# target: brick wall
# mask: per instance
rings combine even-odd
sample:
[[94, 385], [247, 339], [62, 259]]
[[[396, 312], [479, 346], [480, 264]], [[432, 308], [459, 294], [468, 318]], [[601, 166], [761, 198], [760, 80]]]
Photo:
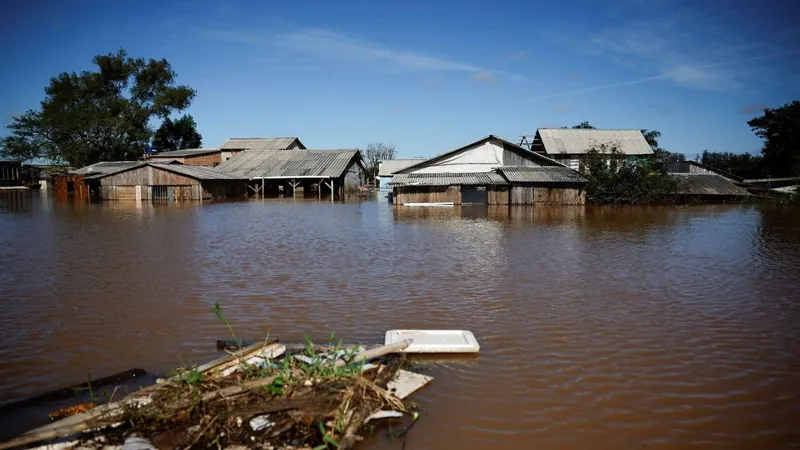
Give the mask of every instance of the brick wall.
[[215, 167], [221, 163], [221, 152], [216, 152], [218, 153], [214, 153], [190, 157], [184, 157], [182, 162], [186, 165], [202, 166], [211, 167]]

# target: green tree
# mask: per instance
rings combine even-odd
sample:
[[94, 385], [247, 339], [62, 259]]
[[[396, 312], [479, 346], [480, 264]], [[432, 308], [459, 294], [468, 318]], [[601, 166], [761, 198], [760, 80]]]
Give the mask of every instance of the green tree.
[[711, 152], [704, 150], [700, 157], [699, 162], [714, 168], [720, 170], [736, 175], [743, 178], [763, 178], [767, 176], [766, 166], [764, 164], [764, 158], [760, 156], [756, 156], [746, 153], [740, 154], [729, 152]]
[[588, 181], [587, 186], [587, 197], [591, 202], [605, 204], [649, 204], [667, 200], [676, 194], [678, 189], [678, 180], [661, 170], [656, 170], [644, 161], [636, 159], [627, 159], [615, 144], [600, 144], [594, 146], [585, 156], [581, 165], [581, 172]]
[[584, 121], [579, 124], [572, 127], [572, 129], [596, 129], [596, 127], [592, 126], [588, 121]]
[[187, 109], [196, 93], [189, 86], [175, 85], [176, 74], [166, 60], [131, 58], [123, 49], [118, 52], [94, 57], [93, 62], [96, 68], [91, 71], [64, 73], [52, 78], [45, 90], [45, 97], [39, 110], [30, 110], [13, 120], [9, 127], [10, 135], [2, 139], [2, 152], [5, 156], [26, 158], [40, 156], [66, 161], [73, 166], [81, 166], [101, 161], [134, 159], [140, 156], [153, 134], [148, 122], [155, 117], [167, 118], [172, 112]]
[[160, 151], [167, 151], [191, 148], [200, 148], [202, 145], [202, 136], [197, 130], [195, 121], [191, 115], [185, 115], [174, 121], [169, 118], [164, 119], [161, 125], [155, 133], [152, 145], [153, 149]]
[[764, 114], [747, 122], [756, 135], [764, 140], [762, 151], [764, 163], [772, 176], [800, 176], [800, 101], [794, 101], [774, 109], [765, 109]]

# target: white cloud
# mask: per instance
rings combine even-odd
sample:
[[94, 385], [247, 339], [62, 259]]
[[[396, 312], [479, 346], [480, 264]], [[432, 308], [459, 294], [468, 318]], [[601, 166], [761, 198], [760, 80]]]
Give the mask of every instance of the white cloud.
[[741, 88], [769, 70], [765, 65], [749, 65], [744, 63], [756, 60], [777, 58], [791, 54], [796, 51], [780, 44], [770, 45], [756, 39], [750, 39], [741, 27], [741, 18], [728, 11], [704, 5], [678, 5], [671, 1], [637, 6], [637, 1], [631, 1], [624, 11], [618, 11], [600, 27], [590, 27], [584, 23], [558, 24], [558, 35], [549, 29], [547, 34], [559, 42], [584, 53], [602, 57], [615, 64], [639, 74], [650, 72], [652, 76], [635, 77], [630, 80], [593, 86], [570, 92], [577, 93], [627, 86], [659, 80], [695, 88], [721, 91]]
[[479, 81], [488, 81], [482, 73], [491, 73], [493, 78], [500, 75], [516, 81], [527, 80], [525, 76], [519, 74], [486, 68], [424, 53], [409, 51], [393, 48], [363, 39], [330, 30], [313, 28], [295, 30], [278, 34], [267, 39], [256, 35], [234, 31], [214, 30], [203, 31], [203, 36], [228, 42], [277, 46], [296, 55], [304, 55], [319, 60], [360, 63], [386, 70], [400, 70], [424, 72], [458, 72], [474, 74]]
[[483, 83], [493, 83], [497, 81], [496, 77], [492, 72], [486, 71], [482, 71], [480, 72], [476, 72], [470, 77], [475, 81]]

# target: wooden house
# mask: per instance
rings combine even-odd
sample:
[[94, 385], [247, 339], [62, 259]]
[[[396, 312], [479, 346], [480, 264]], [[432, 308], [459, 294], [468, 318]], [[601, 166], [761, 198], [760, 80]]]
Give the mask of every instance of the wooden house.
[[491, 135], [449, 152], [397, 171], [390, 183], [393, 187], [393, 200], [395, 204], [450, 202], [457, 204], [543, 204], [547, 203], [564, 204], [585, 204], [585, 181], [578, 173], [547, 157], [495, 136]]
[[178, 164], [161, 164], [149, 162], [144, 162], [111, 172], [84, 177], [89, 184], [96, 183], [100, 198], [104, 200], [136, 200], [169, 201], [200, 200], [227, 197], [245, 196], [247, 189], [247, 178], [239, 175], [233, 174], [202, 166], [189, 166]]
[[581, 160], [590, 150], [604, 146], [615, 146], [624, 157], [647, 157], [653, 154], [652, 149], [642, 134], [641, 130], [631, 129], [538, 129], [530, 145], [530, 150], [553, 159], [574, 170], [579, 170]]
[[61, 196], [71, 196], [82, 197], [88, 200], [92, 195], [97, 196], [99, 193], [96, 188], [93, 193], [90, 186], [85, 177], [92, 177], [106, 173], [113, 172], [140, 164], [138, 161], [105, 161], [93, 164], [74, 170], [54, 176], [54, 183], [56, 195]]
[[305, 197], [321, 197], [341, 198], [354, 195], [365, 182], [365, 170], [359, 149], [321, 150], [294, 149], [275, 151], [249, 150], [243, 152], [233, 159], [224, 162], [216, 169], [240, 175], [250, 179], [250, 191], [263, 196], [270, 195], [301, 195]]

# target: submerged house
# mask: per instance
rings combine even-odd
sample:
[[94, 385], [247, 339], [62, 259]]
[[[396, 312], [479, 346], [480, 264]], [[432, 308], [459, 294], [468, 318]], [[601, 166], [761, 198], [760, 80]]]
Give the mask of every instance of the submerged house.
[[[86, 178], [106, 173], [113, 172], [140, 164], [138, 161], [105, 161], [96, 163], [58, 175], [54, 176], [54, 182], [56, 194], [62, 196], [75, 195], [89, 198], [90, 194], [90, 186]], [[92, 194], [100, 194], [96, 189]]]
[[157, 163], [163, 163], [178, 162], [185, 165], [197, 166], [214, 167], [218, 166], [222, 161], [222, 150], [217, 148], [210, 148], [208, 149], [186, 149], [161, 152], [147, 156], [146, 160]]
[[274, 137], [272, 138], [231, 138], [220, 146], [221, 154], [221, 162], [228, 161], [240, 153], [248, 150], [257, 151], [301, 150], [306, 149], [305, 145], [296, 137]]
[[653, 152], [640, 130], [632, 129], [622, 129], [618, 130], [606, 129], [538, 129], [530, 145], [530, 150], [553, 159], [570, 168], [576, 170], [580, 169], [580, 161], [589, 151], [600, 146], [616, 146], [625, 157], [646, 157], [651, 156]]
[[683, 162], [666, 163], [665, 168], [669, 174], [678, 179], [678, 200], [684, 203], [737, 203], [745, 200], [752, 195], [746, 189], [742, 187], [743, 179], [737, 176], [694, 161], [685, 161]]
[[460, 148], [397, 171], [390, 183], [393, 187], [393, 200], [395, 204], [428, 203], [443, 202], [457, 204], [585, 204], [585, 179], [575, 171], [552, 159], [495, 136], [491, 135]]
[[232, 174], [201, 166], [190, 166], [179, 164], [162, 164], [151, 162], [141, 162], [134, 165], [99, 174], [84, 176], [84, 180], [95, 190], [96, 189], [103, 200], [159, 200], [168, 201], [199, 200], [226, 197], [246, 196], [247, 178], [236, 174]]
[[0, 160], [0, 187], [18, 186], [22, 186], [22, 165], [20, 161], [4, 160]]
[[252, 149], [243, 152], [233, 159], [223, 162], [217, 169], [246, 177], [249, 181], [250, 192], [260, 195], [299, 195], [322, 198], [332, 195], [331, 200], [354, 194], [365, 182], [365, 170], [359, 149], [319, 150], [300, 149], [269, 151]]
[[387, 185], [393, 178], [393, 174], [406, 168], [420, 163], [426, 160], [428, 158], [411, 158], [409, 159], [396, 159], [379, 161], [377, 178], [377, 182], [382, 186]]

